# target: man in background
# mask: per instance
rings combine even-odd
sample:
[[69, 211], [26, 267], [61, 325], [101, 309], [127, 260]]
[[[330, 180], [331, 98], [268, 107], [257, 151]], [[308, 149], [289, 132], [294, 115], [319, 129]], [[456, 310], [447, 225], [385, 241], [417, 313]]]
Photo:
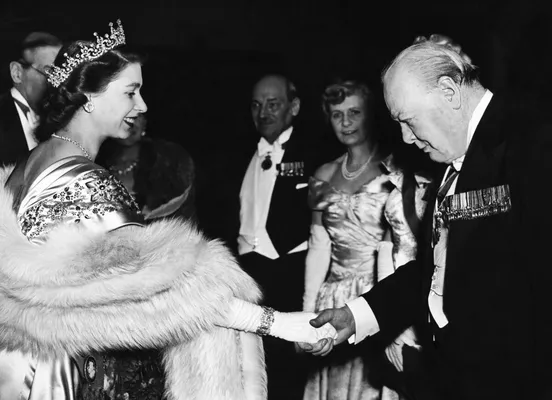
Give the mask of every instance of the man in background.
[[[297, 311], [302, 309], [302, 297], [304, 282], [305, 260], [311, 220], [311, 211], [307, 205], [308, 180], [318, 165], [317, 161], [323, 152], [309, 141], [305, 131], [295, 124], [301, 105], [295, 84], [283, 75], [265, 75], [253, 87], [250, 107], [257, 138], [256, 149], [250, 149], [244, 156], [240, 176], [236, 181], [234, 198], [239, 198], [234, 207], [239, 208], [239, 231], [233, 233], [237, 240], [237, 251], [241, 267], [252, 276], [261, 287], [264, 295], [263, 304], [284, 311]], [[275, 340], [264, 338], [268, 379], [268, 398], [272, 400], [279, 399], [302, 399], [306, 375], [305, 367], [303, 363], [304, 355], [297, 354], [293, 344]], [[238, 217], [238, 209], [233, 213]]]
[[45, 74], [45, 67], [53, 63], [63, 43], [56, 37], [46, 32], [31, 32], [22, 42], [15, 61], [11, 61], [9, 65], [11, 78], [13, 83], [11, 90], [0, 95], [0, 165], [14, 163], [20, 158], [24, 156], [38, 144], [34, 134], [35, 130], [39, 123], [39, 115], [47, 87], [47, 80]]

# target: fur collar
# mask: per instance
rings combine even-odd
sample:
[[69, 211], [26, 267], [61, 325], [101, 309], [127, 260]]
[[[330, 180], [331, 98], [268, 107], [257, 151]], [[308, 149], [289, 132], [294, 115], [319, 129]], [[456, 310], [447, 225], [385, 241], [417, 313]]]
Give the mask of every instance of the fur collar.
[[261, 340], [256, 335], [222, 328], [229, 299], [233, 296], [254, 302], [260, 298], [259, 289], [253, 280], [242, 271], [227, 248], [218, 241], [207, 240], [194, 226], [181, 220], [157, 221], [145, 227], [128, 227], [106, 234], [88, 231], [76, 225], [60, 226], [52, 231], [46, 243], [40, 246], [30, 243], [21, 232], [12, 208], [13, 197], [3, 186], [11, 170], [0, 168], [0, 299], [0, 348], [34, 353], [46, 358], [64, 352], [75, 354], [92, 350], [150, 347], [165, 349], [164, 361], [169, 399], [261, 399], [266, 397], [264, 358]]

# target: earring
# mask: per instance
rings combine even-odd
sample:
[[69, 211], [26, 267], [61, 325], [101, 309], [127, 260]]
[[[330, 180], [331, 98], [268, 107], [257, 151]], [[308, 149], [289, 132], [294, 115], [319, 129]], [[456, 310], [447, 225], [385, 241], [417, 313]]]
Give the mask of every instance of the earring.
[[84, 110], [88, 113], [91, 113], [94, 109], [94, 104], [89, 100], [88, 102], [83, 105]]

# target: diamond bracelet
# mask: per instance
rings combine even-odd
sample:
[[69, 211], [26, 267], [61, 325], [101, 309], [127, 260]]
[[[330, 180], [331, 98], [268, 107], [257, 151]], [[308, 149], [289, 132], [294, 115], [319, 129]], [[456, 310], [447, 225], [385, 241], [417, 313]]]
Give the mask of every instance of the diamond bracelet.
[[265, 336], [269, 334], [272, 325], [274, 321], [274, 309], [266, 306], [262, 306], [263, 312], [261, 318], [260, 324], [256, 330], [256, 334], [260, 336]]

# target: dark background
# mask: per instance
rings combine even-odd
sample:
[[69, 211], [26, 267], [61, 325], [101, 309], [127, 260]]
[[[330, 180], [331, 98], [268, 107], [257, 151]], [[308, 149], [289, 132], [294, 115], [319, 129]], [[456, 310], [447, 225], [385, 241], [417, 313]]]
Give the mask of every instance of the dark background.
[[[91, 39], [94, 31], [102, 34], [108, 31], [108, 22], [122, 18], [128, 43], [146, 52], [150, 56], [143, 70], [144, 82], [143, 95], [149, 107], [149, 134], [178, 142], [191, 153], [201, 173], [201, 186], [213, 186], [225, 176], [217, 166], [232, 167], [231, 152], [249, 142], [257, 142], [257, 135], [251, 131], [249, 108], [251, 86], [260, 73], [274, 71], [287, 73], [297, 84], [302, 102], [300, 120], [318, 144], [340, 153], [340, 149], [325, 122], [320, 107], [320, 95], [325, 84], [336, 75], [355, 76], [365, 80], [376, 92], [381, 93], [379, 75], [382, 68], [418, 35], [441, 33], [451, 36], [481, 69], [481, 81], [496, 93], [504, 92], [519, 99], [518, 106], [549, 112], [552, 64], [551, 60], [552, 18], [547, 2], [502, 0], [428, 1], [363, 1], [359, 0], [319, 1], [206, 0], [193, 2], [172, 0], [119, 2], [115, 1], [24, 1], [2, 0], [0, 13], [0, 90], [7, 90], [11, 85], [8, 73], [8, 62], [18, 56], [14, 53], [17, 45], [29, 31], [47, 30], [64, 40]], [[391, 137], [398, 138], [398, 126], [392, 124], [380, 102], [382, 127]]]

